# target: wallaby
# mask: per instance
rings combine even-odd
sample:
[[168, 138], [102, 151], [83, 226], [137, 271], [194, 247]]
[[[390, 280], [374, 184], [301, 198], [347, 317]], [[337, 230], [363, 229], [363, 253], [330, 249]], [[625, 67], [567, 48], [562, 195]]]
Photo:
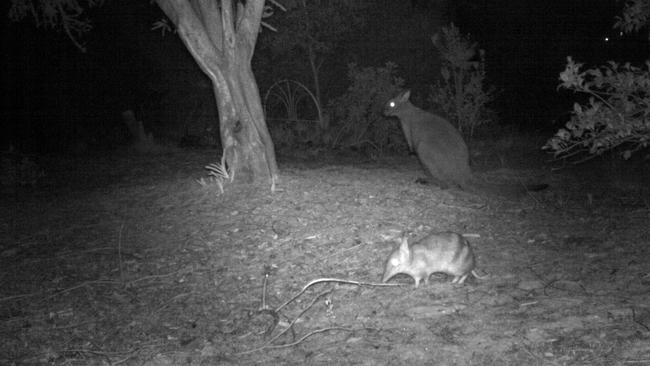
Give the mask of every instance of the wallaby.
[[414, 106], [409, 100], [410, 96], [410, 90], [406, 90], [386, 103], [384, 110], [385, 116], [394, 116], [399, 119], [410, 151], [415, 152], [434, 184], [444, 189], [454, 186], [465, 190], [472, 177], [472, 173], [469, 164], [469, 155], [467, 145], [458, 131], [444, 118]]
[[433, 183], [444, 189], [451, 186], [466, 190], [473, 190], [477, 188], [503, 194], [517, 193], [528, 191], [538, 191], [547, 188], [547, 184], [526, 185], [520, 186], [479, 184], [475, 181], [469, 164], [469, 155], [468, 148], [459, 131], [446, 119], [438, 115], [426, 111], [413, 105], [409, 100], [410, 96], [410, 90], [405, 90], [387, 102], [383, 112], [387, 116], [393, 116], [399, 119], [410, 151], [415, 152]]

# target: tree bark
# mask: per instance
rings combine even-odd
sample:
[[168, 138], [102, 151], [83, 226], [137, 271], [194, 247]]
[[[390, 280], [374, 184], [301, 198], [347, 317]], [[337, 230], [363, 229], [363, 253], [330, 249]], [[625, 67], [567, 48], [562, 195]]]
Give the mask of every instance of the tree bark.
[[265, 121], [258, 88], [251, 67], [251, 61], [260, 25], [265, 0], [249, 0], [244, 3], [236, 2], [234, 9], [232, 0], [156, 0], [156, 2], [174, 24], [179, 36], [199, 66], [211, 80], [219, 112], [221, 141], [225, 160], [235, 181], [247, 182], [262, 181], [268, 178], [273, 187], [278, 180], [278, 171], [273, 144]]

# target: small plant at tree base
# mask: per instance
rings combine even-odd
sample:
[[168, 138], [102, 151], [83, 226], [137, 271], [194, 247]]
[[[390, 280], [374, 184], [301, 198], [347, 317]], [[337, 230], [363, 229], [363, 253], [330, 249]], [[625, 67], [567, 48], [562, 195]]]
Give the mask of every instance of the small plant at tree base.
[[485, 89], [485, 55], [484, 50], [477, 50], [477, 43], [472, 43], [468, 36], [461, 35], [459, 29], [452, 23], [450, 27], [443, 27], [440, 34], [432, 35], [432, 42], [442, 57], [441, 80], [431, 87], [429, 101], [444, 112], [461, 133], [471, 137], [477, 126], [491, 122], [490, 116], [494, 114], [486, 107], [494, 98], [494, 88]]
[[404, 84], [404, 80], [396, 76], [397, 65], [389, 61], [385, 67], [374, 67], [360, 68], [354, 64], [349, 65], [348, 76], [352, 82], [346, 93], [331, 101], [330, 106], [336, 125], [333, 129], [332, 147], [361, 147], [365, 145], [369, 145], [378, 152], [406, 145], [401, 131], [396, 121], [391, 121], [382, 115], [384, 103], [399, 92]]
[[590, 95], [588, 105], [575, 104], [571, 120], [562, 128], [542, 148], [550, 151], [559, 159], [574, 159], [574, 163], [579, 163], [621, 146], [625, 148], [622, 153], [622, 157], [627, 159], [635, 152], [647, 147], [650, 139], [650, 60], [646, 61], [645, 68], [636, 67], [627, 63], [622, 65], [611, 61], [606, 65], [581, 71], [583, 64], [574, 62], [569, 56], [567, 66], [560, 76], [561, 82], [560, 87]]
[[206, 187], [208, 186], [210, 182], [216, 184], [219, 188], [222, 195], [224, 192], [224, 184], [228, 181], [232, 182], [234, 178], [227, 167], [223, 156], [221, 163], [212, 163], [205, 166], [205, 169], [208, 170], [208, 182], [203, 178], [196, 180], [201, 186]]

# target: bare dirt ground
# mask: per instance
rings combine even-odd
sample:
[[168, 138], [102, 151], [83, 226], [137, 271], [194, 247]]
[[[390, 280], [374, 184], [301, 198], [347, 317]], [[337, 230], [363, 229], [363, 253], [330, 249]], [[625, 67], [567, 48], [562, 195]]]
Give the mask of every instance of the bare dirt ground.
[[[188, 151], [135, 157], [126, 154], [40, 162], [49, 173], [37, 187], [3, 191], [0, 248], [0, 365], [58, 364], [65, 365], [650, 365], [650, 206], [648, 162], [627, 170], [602, 164], [551, 173], [519, 152], [481, 155], [476, 164], [479, 179], [517, 184], [544, 179], [552, 187], [542, 192], [508, 196], [443, 190], [413, 183], [422, 172], [414, 156], [372, 160], [351, 156], [322, 157], [296, 154], [279, 159], [282, 172], [280, 190], [274, 193], [264, 186], [230, 186], [222, 196], [216, 186], [203, 187], [195, 182], [205, 164], [218, 160], [216, 151]], [[385, 260], [402, 231], [417, 239], [429, 232], [446, 230], [480, 236], [471, 239], [481, 272], [489, 274], [488, 279], [470, 279], [462, 286], [451, 284], [448, 277], [434, 275], [429, 284], [414, 290], [412, 279], [402, 275], [391, 280], [392, 287], [319, 282], [280, 309], [310, 281], [319, 278], [336, 278], [369, 283], [379, 283]]]

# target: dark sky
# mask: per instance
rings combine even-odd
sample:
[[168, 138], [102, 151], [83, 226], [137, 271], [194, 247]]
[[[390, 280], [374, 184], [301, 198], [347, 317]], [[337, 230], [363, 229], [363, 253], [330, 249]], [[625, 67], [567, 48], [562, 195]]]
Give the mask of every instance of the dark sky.
[[[118, 123], [121, 110], [145, 105], [166, 89], [191, 90], [204, 78], [175, 35], [162, 36], [150, 30], [152, 23], [163, 16], [153, 4], [123, 0], [112, 0], [106, 7], [89, 12], [95, 26], [94, 30], [83, 38], [90, 50], [83, 55], [60, 33], [35, 29], [32, 22], [24, 21], [17, 24], [3, 24], [3, 136], [0, 147], [4, 148], [11, 139], [24, 142], [25, 149], [33, 149], [36, 144], [45, 150], [95, 134], [92, 139], [120, 138], [120, 132], [111, 127]], [[549, 127], [553, 117], [570, 107], [570, 99], [556, 91], [558, 73], [563, 70], [566, 56], [571, 55], [583, 62], [601, 62], [609, 58], [624, 57], [629, 61], [643, 60], [649, 57], [648, 42], [636, 43], [629, 40], [606, 44], [600, 40], [609, 32], [620, 3], [613, 1], [597, 1], [465, 0], [453, 2], [458, 6], [451, 13], [463, 32], [471, 34], [487, 52], [487, 68], [489, 80], [501, 90], [500, 99], [496, 106], [503, 122]], [[427, 84], [431, 75], [420, 75], [417, 68], [405, 68], [409, 82]], [[385, 60], [358, 54], [356, 58], [370, 66], [381, 66]], [[413, 1], [415, 12], [427, 12], [434, 8], [425, 0]], [[433, 54], [430, 43], [422, 43], [424, 65]], [[408, 24], [414, 19], [396, 19], [388, 30], [398, 32], [399, 23]], [[359, 42], [382, 42], [371, 37], [381, 33], [370, 32], [361, 36]], [[395, 46], [387, 45], [386, 58], [390, 57], [390, 50], [411, 41], [397, 39]], [[387, 11], [386, 18], [398, 13], [381, 7], [374, 11]], [[334, 77], [341, 78], [341, 70], [335, 70]], [[429, 35], [413, 34], [426, 40]]]
[[505, 92], [498, 105], [502, 118], [509, 121], [527, 119], [542, 127], [552, 127], [547, 122], [570, 107], [573, 103], [572, 94], [565, 92], [557, 92], [558, 75], [564, 68], [567, 56], [571, 56], [576, 60], [590, 65], [601, 64], [608, 60], [641, 62], [650, 57], [649, 41], [643, 35], [631, 36], [608, 43], [601, 41], [608, 34], [618, 34], [612, 28], [615, 16], [620, 12], [622, 4], [616, 1], [585, 1], [575, 0], [553, 1], [468, 1], [456, 11], [457, 21], [461, 28], [473, 35], [487, 52], [488, 77]]

